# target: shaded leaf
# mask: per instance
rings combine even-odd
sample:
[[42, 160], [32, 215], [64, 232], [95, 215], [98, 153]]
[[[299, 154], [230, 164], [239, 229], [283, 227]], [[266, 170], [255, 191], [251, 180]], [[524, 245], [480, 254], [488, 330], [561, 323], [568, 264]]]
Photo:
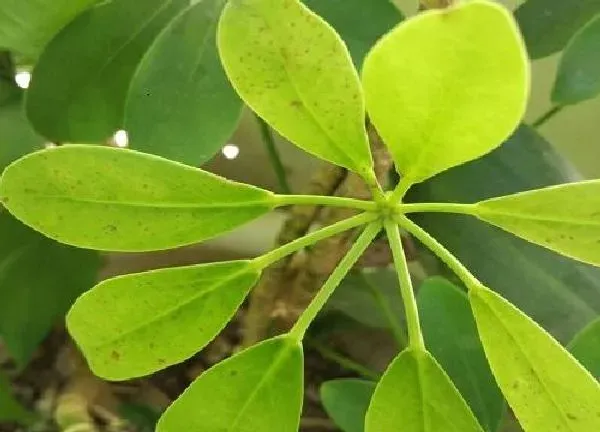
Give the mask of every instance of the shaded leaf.
[[372, 396], [376, 386], [376, 383], [370, 381], [355, 379], [337, 379], [339, 380], [328, 381], [322, 384], [320, 391], [321, 401], [327, 413], [339, 428], [344, 432], [364, 432], [365, 416]]
[[125, 129], [129, 132], [130, 147], [196, 166], [208, 161], [223, 145], [236, 127], [243, 104], [229, 83], [221, 65], [216, 46], [216, 25], [225, 0], [203, 0], [188, 9], [174, 20], [159, 36], [144, 57], [133, 79], [129, 92], [125, 115]]
[[[486, 285], [492, 287], [531, 316], [562, 341], [566, 343], [584, 326], [600, 314], [600, 270], [592, 266], [576, 262], [546, 249], [532, 244], [469, 216], [433, 214], [415, 215], [414, 220], [440, 241], [454, 254]], [[576, 171], [542, 137], [529, 127], [523, 125], [512, 138], [491, 154], [481, 159], [451, 170], [415, 187], [408, 198], [412, 201], [427, 202], [475, 202], [494, 197], [571, 181], [579, 179]]]
[[104, 281], [80, 297], [74, 304], [67, 317], [67, 328], [83, 352], [93, 372], [97, 375], [109, 380], [120, 380], [143, 376], [186, 360], [205, 346], [220, 332], [231, 319], [260, 275], [260, 271], [255, 268], [250, 260], [227, 262], [166, 269], [118, 277]]
[[600, 319], [597, 319], [587, 326], [580, 332], [575, 337], [569, 344], [569, 350], [576, 359], [594, 376], [598, 379], [600, 379]]
[[[84, 12], [58, 34], [45, 49], [34, 70], [26, 104], [28, 117], [38, 132], [55, 142], [84, 142], [97, 143], [104, 142], [123, 126], [123, 113], [128, 87], [139, 62], [156, 36], [175, 15], [189, 4], [189, 0], [113, 0], [99, 5]], [[77, 62], [71, 67], [64, 67], [73, 58]]]
[[332, 28], [297, 0], [246, 0], [229, 2], [225, 8], [219, 24], [218, 37], [219, 50], [227, 75], [244, 101], [282, 135], [305, 150], [319, 157], [352, 170], [366, 176], [370, 173], [372, 164], [365, 128], [365, 111], [359, 80], [346, 47]]
[[396, 432], [400, 430], [404, 432], [483, 432], [472, 412], [450, 379], [429, 352], [407, 349], [398, 355], [389, 366], [378, 384], [367, 412], [366, 432]]
[[367, 2], [363, 0], [304, 0], [305, 4], [313, 11], [329, 23], [341, 37], [347, 46], [357, 70], [361, 68], [365, 56], [377, 40], [404, 18], [399, 9], [389, 0], [371, 0]]
[[398, 171], [411, 183], [417, 183], [451, 167], [478, 158], [500, 145], [516, 128], [525, 110], [529, 88], [529, 69], [524, 48], [510, 13], [501, 6], [488, 1], [476, 0], [458, 4], [449, 9], [427, 11], [399, 25], [378, 42], [365, 60], [362, 78], [370, 117], [392, 154]]
[[14, 163], [5, 170], [0, 185], [0, 198], [10, 212], [29, 225], [49, 236], [65, 243], [102, 250], [135, 251], [165, 249], [197, 242], [220, 234], [268, 212], [274, 205], [271, 193], [254, 187], [229, 181], [204, 171], [154, 156], [123, 149], [82, 145], [68, 145], [31, 154]]
[[477, 329], [466, 295], [455, 286], [443, 278], [430, 278], [420, 286], [417, 298], [424, 338], [428, 349], [448, 374], [485, 430], [489, 432], [497, 432], [504, 410], [504, 399], [496, 383], [489, 367], [477, 333]]
[[592, 264], [600, 265], [600, 244], [597, 240], [600, 236], [600, 180], [582, 182], [560, 185], [542, 189], [528, 191], [512, 195], [490, 199], [476, 204], [472, 212], [479, 218], [502, 228], [529, 241], [546, 247], [564, 255]]
[[303, 355], [301, 346], [294, 340], [282, 336], [266, 341], [247, 349], [220, 363], [203, 373], [167, 410], [159, 422], [157, 432], [180, 432], [184, 430], [202, 431], [254, 432], [261, 431], [298, 432], [302, 404], [303, 384]]
[[515, 16], [518, 22], [526, 42], [529, 54], [534, 59], [541, 58], [562, 50], [575, 33], [598, 12], [600, 12], [600, 0], [578, 0], [574, 1], [556, 0], [526, 0], [515, 12]]
[[567, 46], [560, 63], [556, 81], [552, 93], [552, 101], [561, 105], [577, 103], [594, 97], [600, 94], [600, 58], [598, 54], [600, 50], [600, 6], [599, 14], [581, 29], [573, 38]]
[[23, 225], [9, 215], [6, 211], [0, 210], [0, 334], [8, 350], [21, 367], [29, 361], [39, 344], [58, 321], [62, 319], [75, 298], [94, 283], [99, 265], [99, 261], [96, 253], [65, 246], [50, 240]]
[[592, 376], [556, 341], [532, 320], [500, 296], [484, 287], [470, 289], [469, 297], [483, 345], [490, 365], [500, 387], [525, 432], [552, 431], [574, 432], [600, 430], [600, 386]]
[[33, 414], [28, 411], [14, 398], [9, 381], [4, 375], [0, 373], [0, 422], [15, 422], [23, 425], [27, 425], [31, 423], [33, 419]]
[[99, 0], [3, 0], [0, 4], [0, 47], [6, 49], [18, 52], [34, 59], [55, 34], [80, 13]]

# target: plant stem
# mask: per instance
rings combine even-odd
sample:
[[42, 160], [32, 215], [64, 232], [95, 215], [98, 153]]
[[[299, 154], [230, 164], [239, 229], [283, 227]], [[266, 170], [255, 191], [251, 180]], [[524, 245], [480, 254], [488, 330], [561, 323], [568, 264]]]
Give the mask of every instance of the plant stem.
[[407, 213], [426, 212], [450, 213], [463, 214], [473, 214], [473, 204], [449, 203], [415, 203], [403, 204], [401, 203], [396, 206], [397, 211], [403, 214]]
[[374, 202], [345, 197], [329, 196], [303, 195], [276, 195], [277, 206], [294, 205], [312, 205], [331, 206], [353, 208], [370, 211], [374, 210], [378, 207]]
[[404, 197], [412, 185], [414, 181], [409, 177], [403, 176], [392, 193], [390, 197], [390, 202], [400, 202]]
[[421, 329], [417, 305], [407, 264], [398, 227], [393, 221], [388, 219], [385, 223], [385, 227], [388, 239], [392, 252], [395, 268], [397, 272], [399, 281], [400, 289], [404, 305], [409, 337], [409, 346], [420, 351], [425, 351], [425, 346]]
[[257, 268], [262, 269], [291, 254], [303, 248], [311, 245], [319, 241], [356, 227], [370, 223], [377, 219], [379, 215], [372, 213], [362, 213], [362, 214], [349, 218], [323, 228], [284, 245], [266, 254], [254, 259], [253, 262]]
[[273, 134], [269, 126], [262, 118], [257, 115], [255, 115], [258, 122], [262, 138], [266, 148], [271, 164], [278, 180], [280, 191], [285, 194], [290, 194], [291, 192], [284, 166], [276, 146]]
[[460, 279], [468, 289], [479, 289], [482, 285], [473, 274], [449, 251], [433, 237], [427, 232], [420, 227], [405, 216], [401, 216], [397, 218], [398, 224], [416, 238], [439, 257]]
[[[372, 221], [365, 229], [352, 246], [348, 252], [333, 271], [330, 276], [290, 331], [289, 335], [301, 342], [304, 337], [305, 333], [312, 322], [316, 317], [336, 288], [377, 235], [381, 229], [381, 223], [378, 221]], [[380, 216], [371, 214], [374, 219]]]
[[539, 118], [532, 122], [531, 126], [534, 128], [538, 128], [540, 127], [552, 118], [557, 114], [563, 110], [564, 106], [562, 105], [556, 105], [552, 107], [548, 110], [548, 111], [541, 115]]
[[400, 348], [406, 347], [407, 343], [406, 337], [403, 329], [395, 318], [390, 306], [378, 288], [371, 283], [364, 273], [360, 272], [361, 277], [366, 286], [370, 289], [375, 300], [383, 312], [389, 324], [393, 334]]
[[359, 363], [347, 357], [332, 349], [325, 344], [313, 339], [310, 339], [308, 344], [320, 354], [324, 358], [336, 363], [344, 369], [355, 372], [359, 375], [367, 379], [377, 381], [381, 375], [371, 370]]

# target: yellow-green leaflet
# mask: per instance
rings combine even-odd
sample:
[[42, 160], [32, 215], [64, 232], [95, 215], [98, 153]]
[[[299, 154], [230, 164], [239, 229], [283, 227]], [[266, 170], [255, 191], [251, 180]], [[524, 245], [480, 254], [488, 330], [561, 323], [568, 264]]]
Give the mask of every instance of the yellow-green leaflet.
[[232, 317], [260, 276], [260, 272], [248, 261], [234, 261], [165, 269], [118, 277], [104, 281], [78, 299], [67, 316], [68, 329], [87, 359], [91, 369], [96, 375], [112, 380], [120, 380], [143, 376], [186, 360], [201, 349], [217, 335]]
[[472, 213], [481, 219], [532, 242], [546, 247], [564, 255], [592, 264], [600, 265], [600, 179], [561, 185], [495, 198], [478, 203], [474, 206]]
[[600, 386], [592, 376], [556, 341], [544, 330], [528, 317], [499, 295], [484, 287], [474, 287], [469, 291], [469, 296], [481, 339], [491, 368], [502, 391], [524, 430], [528, 432], [588, 432], [600, 430]]
[[58, 241], [76, 246], [100, 250], [129, 251], [159, 250], [190, 244], [210, 238], [232, 229], [270, 211], [275, 206], [272, 193], [258, 188], [229, 181], [207, 172], [158, 157], [123, 149], [82, 145], [69, 145], [33, 153], [15, 162], [5, 170], [0, 183], [0, 201], [13, 215], [29, 226]]
[[407, 349], [400, 354], [390, 365], [377, 386], [366, 416], [366, 432], [483, 432], [474, 415], [450, 379], [429, 352]]
[[284, 336], [267, 340], [245, 350], [218, 364], [202, 374], [164, 413], [157, 426], [157, 432], [298, 432], [303, 394], [303, 349], [295, 339]]
[[402, 23], [381, 39], [368, 55], [365, 61], [362, 79], [369, 116], [391, 151], [398, 170], [411, 183], [417, 183], [449, 168], [480, 157], [500, 145], [516, 128], [525, 110], [529, 88], [529, 66], [524, 46], [510, 12], [492, 1], [474, 0], [457, 4], [447, 9], [427, 11]]
[[319, 157], [364, 175], [371, 170], [372, 163], [365, 128], [365, 109], [359, 81], [346, 46], [331, 27], [297, 0], [230, 0], [223, 11], [218, 30], [218, 43], [220, 55], [227, 74], [234, 87], [247, 104], [281, 134], [305, 150]]

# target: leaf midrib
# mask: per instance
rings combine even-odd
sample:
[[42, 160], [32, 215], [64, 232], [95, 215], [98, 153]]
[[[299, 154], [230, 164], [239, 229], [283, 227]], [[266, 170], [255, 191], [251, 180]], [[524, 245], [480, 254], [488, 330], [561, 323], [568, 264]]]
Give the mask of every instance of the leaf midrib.
[[479, 218], [487, 221], [486, 216], [490, 215], [524, 220], [538, 222], [547, 222], [561, 224], [577, 225], [587, 227], [592, 226], [600, 228], [600, 219], [597, 221], [591, 220], [587, 221], [578, 219], [568, 218], [563, 218], [559, 219], [551, 216], [542, 216], [531, 213], [522, 213], [505, 210], [497, 210], [492, 207], [486, 207], [484, 202], [475, 205], [474, 208], [473, 214]]

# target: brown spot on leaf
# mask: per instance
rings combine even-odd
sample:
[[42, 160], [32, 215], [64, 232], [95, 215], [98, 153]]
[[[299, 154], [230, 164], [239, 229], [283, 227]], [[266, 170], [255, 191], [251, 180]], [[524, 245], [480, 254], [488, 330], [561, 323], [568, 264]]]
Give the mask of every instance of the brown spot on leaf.
[[120, 358], [120, 353], [115, 350], [114, 349], [111, 353], [111, 358], [116, 361], [118, 361]]

